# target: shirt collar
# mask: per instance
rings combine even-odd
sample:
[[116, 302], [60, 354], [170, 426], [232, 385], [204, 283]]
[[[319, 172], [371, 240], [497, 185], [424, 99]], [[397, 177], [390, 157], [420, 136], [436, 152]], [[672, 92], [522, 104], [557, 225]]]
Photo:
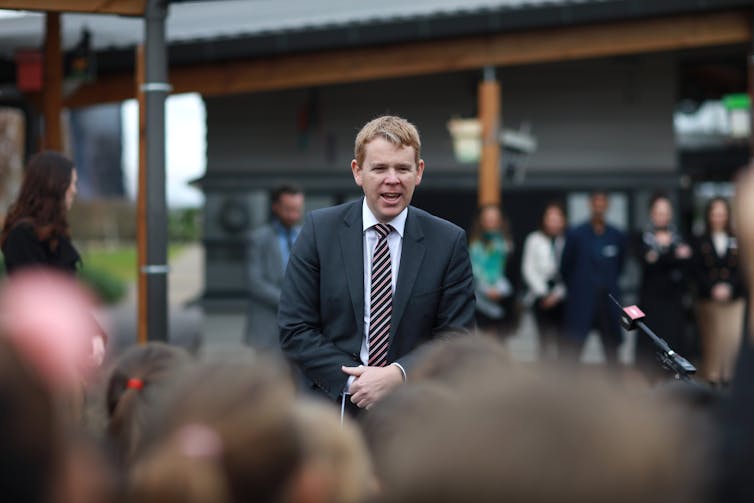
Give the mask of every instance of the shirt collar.
[[[404, 233], [405, 225], [408, 211], [408, 207], [406, 207], [393, 219], [386, 223], [391, 226], [402, 238]], [[378, 219], [373, 215], [366, 202], [366, 198], [363, 198], [362, 211], [363, 232], [379, 223]]]
[[289, 233], [293, 235], [297, 234], [301, 227], [301, 225], [297, 224], [290, 228], [285, 227], [277, 218], [272, 218], [272, 225], [278, 235], [279, 234], [284, 235]]

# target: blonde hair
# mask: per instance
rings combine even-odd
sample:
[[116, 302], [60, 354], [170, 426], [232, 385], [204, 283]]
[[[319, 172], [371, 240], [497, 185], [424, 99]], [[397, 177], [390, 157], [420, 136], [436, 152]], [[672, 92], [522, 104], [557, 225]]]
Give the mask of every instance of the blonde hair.
[[354, 155], [358, 164], [362, 166], [365, 155], [366, 145], [377, 137], [383, 138], [397, 147], [405, 146], [409, 147], [413, 147], [415, 155], [415, 162], [418, 164], [420, 157], [421, 143], [418, 130], [413, 124], [402, 118], [395, 116], [381, 116], [370, 121], [362, 127], [356, 137]]
[[[366, 445], [360, 431], [355, 422], [346, 419], [342, 424], [335, 409], [328, 403], [305, 399], [296, 403], [293, 412], [294, 420], [302, 446], [304, 460], [300, 480], [304, 480], [306, 475], [317, 481], [315, 485], [319, 490], [322, 501], [333, 503], [358, 503], [371, 500], [376, 494], [377, 484]], [[313, 489], [310, 484], [300, 482], [302, 490], [312, 493]]]

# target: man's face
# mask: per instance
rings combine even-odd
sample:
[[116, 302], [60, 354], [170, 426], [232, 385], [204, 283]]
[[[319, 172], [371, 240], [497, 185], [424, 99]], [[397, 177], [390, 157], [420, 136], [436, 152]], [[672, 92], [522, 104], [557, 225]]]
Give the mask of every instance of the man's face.
[[420, 184], [424, 168], [423, 159], [416, 163], [414, 148], [409, 146], [396, 146], [383, 138], [377, 137], [366, 145], [363, 164], [359, 165], [355, 159], [351, 164], [353, 175], [356, 183], [363, 189], [368, 207], [380, 222], [385, 223], [393, 219], [410, 204], [415, 187]]
[[600, 218], [604, 218], [608, 208], [608, 202], [607, 195], [602, 193], [597, 193], [592, 195], [590, 201], [592, 217], [602, 219]]
[[284, 227], [291, 228], [300, 222], [302, 217], [304, 204], [304, 194], [289, 194], [285, 193], [280, 196], [277, 202], [273, 203], [272, 210], [276, 217]]

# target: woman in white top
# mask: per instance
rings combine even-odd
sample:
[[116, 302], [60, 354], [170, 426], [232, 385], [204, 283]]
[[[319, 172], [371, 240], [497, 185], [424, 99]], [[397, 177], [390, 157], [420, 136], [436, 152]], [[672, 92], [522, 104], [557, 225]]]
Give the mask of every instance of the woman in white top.
[[522, 275], [528, 291], [525, 300], [526, 304], [532, 306], [538, 328], [540, 340], [540, 356], [546, 356], [556, 350], [558, 337], [562, 329], [563, 306], [566, 290], [559, 273], [560, 259], [564, 243], [565, 215], [563, 208], [559, 203], [548, 203], [543, 212], [540, 229], [529, 234], [524, 245], [522, 261]]

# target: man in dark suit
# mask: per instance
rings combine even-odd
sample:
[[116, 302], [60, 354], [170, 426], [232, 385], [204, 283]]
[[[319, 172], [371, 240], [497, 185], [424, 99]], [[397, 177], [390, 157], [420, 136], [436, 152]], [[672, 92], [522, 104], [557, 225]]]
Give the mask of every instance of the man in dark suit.
[[566, 358], [579, 359], [589, 331], [594, 327], [599, 330], [608, 363], [616, 364], [618, 360], [617, 351], [622, 339], [618, 308], [609, 300], [608, 293], [619, 299], [618, 281], [625, 260], [627, 243], [625, 234], [614, 227], [606, 223], [605, 217], [608, 207], [607, 195], [601, 191], [596, 191], [590, 195], [590, 220], [568, 231], [561, 259], [561, 273], [567, 289], [564, 318], [565, 328], [564, 350]]
[[245, 343], [257, 349], [279, 351], [279, 332], [277, 322], [277, 311], [285, 269], [294, 243], [300, 231], [304, 205], [304, 195], [302, 189], [292, 184], [282, 184], [271, 192], [271, 206], [272, 218], [270, 223], [254, 230], [250, 236], [247, 249], [247, 273], [249, 289], [249, 306], [246, 327]]
[[415, 188], [421, 181], [424, 169], [418, 132], [412, 124], [398, 117], [384, 116], [367, 123], [358, 134], [355, 143], [355, 158], [351, 164], [354, 180], [365, 192], [361, 200], [308, 213], [291, 256], [283, 285], [278, 317], [282, 350], [302, 372], [311, 387], [335, 400], [345, 393], [360, 408], [368, 408], [409, 376], [418, 346], [444, 333], [464, 332], [473, 326], [474, 306], [473, 279], [464, 231], [456, 226], [409, 205]]

